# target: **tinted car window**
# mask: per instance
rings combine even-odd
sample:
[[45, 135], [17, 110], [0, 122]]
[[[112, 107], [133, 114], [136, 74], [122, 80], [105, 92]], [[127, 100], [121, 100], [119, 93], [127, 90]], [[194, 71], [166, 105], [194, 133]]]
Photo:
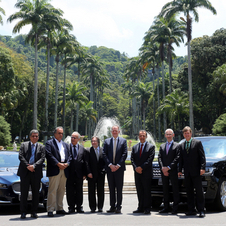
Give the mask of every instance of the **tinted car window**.
[[221, 158], [225, 156], [226, 156], [226, 139], [222, 138], [215, 138], [217, 139], [210, 138], [206, 138], [204, 139], [200, 138], [198, 139], [202, 142], [206, 156], [207, 157], [212, 157]]
[[19, 162], [18, 155], [14, 154], [11, 154], [10, 152], [8, 153], [0, 153], [0, 167], [15, 167], [19, 166]]

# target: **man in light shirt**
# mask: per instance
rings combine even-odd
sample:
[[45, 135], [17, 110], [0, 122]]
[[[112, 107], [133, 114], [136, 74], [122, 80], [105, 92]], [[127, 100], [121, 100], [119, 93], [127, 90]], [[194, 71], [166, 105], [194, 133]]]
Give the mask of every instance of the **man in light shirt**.
[[49, 183], [47, 203], [47, 211], [49, 217], [53, 217], [53, 211], [56, 210], [56, 214], [60, 214], [62, 215], [66, 214], [63, 208], [63, 199], [65, 192], [66, 181], [68, 176], [68, 167], [71, 161], [71, 155], [69, 151], [69, 145], [62, 141], [63, 135], [63, 127], [57, 127], [54, 131], [54, 138], [46, 142], [46, 147], [47, 169], [47, 175], [49, 178]]

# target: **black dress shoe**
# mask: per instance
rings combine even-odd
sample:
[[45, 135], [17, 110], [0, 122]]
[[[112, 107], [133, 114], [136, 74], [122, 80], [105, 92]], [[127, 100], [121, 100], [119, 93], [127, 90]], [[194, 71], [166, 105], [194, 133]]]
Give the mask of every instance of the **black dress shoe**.
[[58, 210], [57, 209], [56, 214], [65, 215], [68, 213], [64, 210]]
[[177, 215], [177, 211], [174, 210], [170, 213], [173, 215]]
[[121, 209], [116, 209], [115, 212], [117, 214], [121, 214]]
[[158, 212], [160, 213], [169, 213], [171, 211], [167, 208], [163, 208], [163, 209]]
[[91, 213], [95, 213], [95, 209], [91, 209]]
[[138, 209], [134, 211], [132, 212], [134, 213], [144, 213], [144, 211], [143, 210]]
[[113, 213], [117, 210], [114, 208], [110, 208], [108, 211], [107, 209], [107, 213]]
[[20, 218], [23, 219], [27, 218], [26, 217], [26, 213], [22, 213]]
[[194, 210], [192, 211], [190, 211], [185, 214], [188, 216], [196, 215], [198, 213]]
[[83, 209], [82, 208], [78, 208], [77, 211], [77, 213], [84, 213]]
[[103, 212], [103, 210], [102, 209], [98, 209], [98, 212]]
[[199, 217], [203, 217], [201, 218], [205, 217], [205, 215], [204, 211], [201, 211], [199, 215]]
[[146, 210], [145, 209], [144, 214], [148, 214], [146, 215], [150, 214], [150, 210]]
[[75, 213], [75, 209], [69, 209], [68, 214], [70, 214]]
[[38, 217], [37, 213], [32, 213], [31, 216], [31, 218], [38, 218]]
[[48, 217], [54, 217], [53, 212], [48, 212], [47, 216], [48, 214]]

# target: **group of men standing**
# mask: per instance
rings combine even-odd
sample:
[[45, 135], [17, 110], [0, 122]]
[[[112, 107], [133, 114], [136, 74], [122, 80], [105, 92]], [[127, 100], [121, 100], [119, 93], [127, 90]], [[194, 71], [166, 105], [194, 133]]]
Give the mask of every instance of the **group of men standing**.
[[[100, 147], [100, 141], [98, 137], [94, 136], [91, 140], [92, 148], [86, 149], [78, 143], [81, 135], [77, 132], [73, 132], [71, 136], [71, 144], [69, 145], [62, 141], [63, 135], [63, 127], [57, 127], [54, 132], [54, 137], [46, 142], [45, 147], [38, 142], [39, 134], [37, 130], [30, 131], [30, 141], [22, 143], [19, 154], [20, 163], [18, 174], [21, 178], [21, 219], [26, 218], [27, 210], [27, 197], [30, 184], [33, 196], [32, 202], [31, 217], [38, 218], [37, 212], [39, 197], [40, 182], [42, 175], [42, 166], [46, 157], [47, 161], [47, 175], [49, 178], [49, 185], [47, 201], [47, 214], [50, 218], [54, 216], [53, 212], [56, 211], [56, 214], [70, 214], [75, 212], [84, 213], [83, 206], [83, 181], [86, 177], [88, 181], [88, 194], [89, 206], [92, 213], [96, 211], [102, 212], [104, 203], [104, 192], [105, 174], [107, 174], [110, 196], [110, 209], [106, 211], [109, 213], [121, 213], [122, 203], [122, 194], [125, 166], [125, 161], [127, 157], [127, 143], [125, 139], [118, 136], [120, 132], [119, 126], [116, 125], [111, 128], [112, 137], [105, 140], [103, 148]], [[158, 158], [162, 176], [164, 200], [164, 208], [158, 212], [163, 213], [167, 213], [171, 211], [169, 203], [169, 181], [172, 184], [174, 200], [172, 214], [177, 214], [179, 199], [178, 177], [182, 176], [182, 168], [184, 169], [185, 183], [187, 191], [188, 201], [188, 211], [187, 215], [196, 215], [195, 205], [194, 187], [196, 191], [197, 207], [200, 217], [205, 217], [204, 206], [204, 198], [201, 180], [201, 176], [205, 171], [205, 155], [201, 142], [194, 139], [190, 127], [186, 127], [182, 130], [186, 141], [179, 145], [173, 141], [174, 133], [170, 128], [165, 131], [165, 136], [168, 141], [160, 146]], [[131, 161], [133, 168], [138, 200], [138, 208], [132, 213], [139, 213], [150, 214], [151, 206], [152, 163], [155, 155], [155, 147], [146, 141], [147, 133], [144, 129], [139, 132], [139, 143], [133, 146], [131, 154]], [[65, 191], [65, 186], [68, 206], [68, 213], [63, 208], [63, 199]], [[177, 166], [179, 162], [179, 172]]]

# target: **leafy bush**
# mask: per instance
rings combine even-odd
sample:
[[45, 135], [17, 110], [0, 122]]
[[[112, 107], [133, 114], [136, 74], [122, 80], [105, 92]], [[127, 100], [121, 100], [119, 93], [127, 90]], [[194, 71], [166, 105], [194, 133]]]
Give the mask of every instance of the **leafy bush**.
[[214, 135], [223, 136], [225, 136], [226, 134], [226, 113], [221, 115], [220, 115], [215, 122], [214, 126], [213, 124], [213, 128], [212, 130]]
[[6, 122], [5, 118], [2, 116], [0, 116], [0, 146], [5, 146], [10, 144], [11, 138], [10, 128], [10, 124]]

